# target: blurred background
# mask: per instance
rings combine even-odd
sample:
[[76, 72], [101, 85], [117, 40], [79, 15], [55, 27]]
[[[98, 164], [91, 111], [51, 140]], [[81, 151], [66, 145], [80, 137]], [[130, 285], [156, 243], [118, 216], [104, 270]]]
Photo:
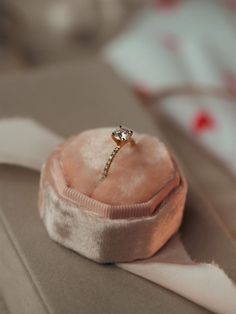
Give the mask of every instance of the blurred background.
[[36, 66], [53, 63], [63, 62], [84, 57], [97, 52], [102, 46], [107, 41], [125, 26], [125, 24], [135, 12], [146, 1], [138, 0], [129, 0], [125, 1], [117, 0], [49, 0], [38, 1], [34, 0], [30, 1], [26, 0], [0, 0], [0, 21], [1, 55], [0, 59], [1, 73], [24, 69], [28, 67]]
[[200, 185], [214, 204], [219, 214], [229, 229], [232, 236], [236, 239], [236, 230], [233, 222], [236, 218], [235, 206], [236, 202], [235, 188], [236, 162], [236, 111], [235, 107], [236, 95], [236, 1], [232, 0], [40, 0], [0, 0], [0, 80], [8, 76], [29, 71], [35, 71], [40, 67], [55, 65], [59, 67], [64, 63], [84, 60], [98, 55], [113, 68], [130, 91], [137, 96], [137, 103], [144, 105], [154, 118], [178, 153], [181, 160], [192, 172]]

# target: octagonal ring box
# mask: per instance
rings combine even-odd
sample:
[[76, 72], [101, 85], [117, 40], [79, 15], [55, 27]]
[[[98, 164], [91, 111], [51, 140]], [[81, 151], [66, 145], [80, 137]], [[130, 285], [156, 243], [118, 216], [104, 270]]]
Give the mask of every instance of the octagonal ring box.
[[85, 131], [70, 138], [56, 148], [44, 165], [41, 172], [39, 205], [41, 217], [51, 238], [62, 245], [73, 250], [90, 259], [100, 263], [125, 262], [148, 258], [157, 252], [179, 228], [182, 220], [187, 188], [186, 181], [173, 158], [164, 144], [155, 137], [134, 132], [133, 137], [135, 145], [129, 143], [123, 146], [113, 160], [108, 175], [104, 180], [100, 180], [105, 165], [112, 151], [116, 145], [111, 137], [112, 128], [100, 128]]

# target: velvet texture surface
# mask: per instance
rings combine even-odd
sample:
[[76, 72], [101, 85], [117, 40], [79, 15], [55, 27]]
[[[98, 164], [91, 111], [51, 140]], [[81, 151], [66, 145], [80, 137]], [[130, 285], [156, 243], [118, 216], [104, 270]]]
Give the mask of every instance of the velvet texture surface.
[[135, 145], [126, 144], [118, 153], [113, 161], [107, 178], [101, 181], [100, 180], [104, 166], [115, 145], [110, 135], [114, 128], [100, 128], [82, 132], [78, 135], [71, 137], [54, 151], [44, 166], [41, 173], [40, 196], [40, 214], [51, 238], [61, 244], [97, 262], [103, 263], [131, 261], [150, 257], [158, 251], [178, 229], [182, 220], [187, 188], [186, 182], [176, 163], [164, 144], [154, 137], [144, 134], [134, 133]]

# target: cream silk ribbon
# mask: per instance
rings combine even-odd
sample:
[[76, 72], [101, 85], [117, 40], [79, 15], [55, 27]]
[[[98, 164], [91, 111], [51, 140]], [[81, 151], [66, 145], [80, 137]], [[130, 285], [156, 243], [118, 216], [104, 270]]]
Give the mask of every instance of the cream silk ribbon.
[[[125, 270], [151, 281], [168, 289], [215, 313], [232, 314], [236, 314], [236, 286], [220, 268], [216, 264], [196, 263], [190, 259], [178, 235], [171, 239], [154, 257], [145, 260], [127, 263], [120, 263], [116, 265]], [[40, 171], [42, 165], [53, 150], [57, 144], [61, 143], [64, 139], [44, 127], [29, 119], [17, 118], [0, 120], [0, 163], [11, 164], [17, 165]]]

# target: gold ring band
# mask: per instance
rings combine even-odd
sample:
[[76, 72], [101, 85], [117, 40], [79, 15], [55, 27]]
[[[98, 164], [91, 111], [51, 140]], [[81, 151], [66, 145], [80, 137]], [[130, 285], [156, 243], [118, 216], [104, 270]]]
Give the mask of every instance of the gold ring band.
[[103, 171], [102, 178], [100, 179], [105, 179], [107, 176], [111, 165], [114, 158], [118, 152], [125, 144], [130, 143], [135, 143], [133, 139], [132, 140], [133, 131], [130, 129], [123, 127], [120, 124], [119, 128], [116, 129], [112, 132], [111, 136], [117, 145], [113, 150], [109, 157], [109, 158], [106, 163]]

